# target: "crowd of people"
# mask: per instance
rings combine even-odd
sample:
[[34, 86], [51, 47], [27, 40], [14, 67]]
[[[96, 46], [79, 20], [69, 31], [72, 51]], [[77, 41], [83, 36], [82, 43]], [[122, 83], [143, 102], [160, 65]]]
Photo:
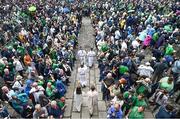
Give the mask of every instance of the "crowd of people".
[[[109, 102], [107, 117], [111, 119], [116, 118], [120, 119], [124, 117], [132, 119], [135, 118], [140, 119], [145, 118], [144, 112], [146, 108], [152, 111], [156, 118], [179, 118], [179, 108], [177, 105], [179, 101], [180, 97], [179, 91], [180, 87], [180, 74], [179, 46], [180, 36], [179, 21], [180, 5], [179, 1], [173, 0], [119, 0], [114, 0], [112, 1], [98, 1], [91, 4], [91, 15], [92, 24], [95, 30], [96, 46], [98, 50], [98, 58], [100, 74], [99, 81], [102, 82], [103, 101]], [[173, 107], [175, 103], [177, 107]]]
[[[180, 110], [174, 108], [174, 103], [178, 104], [180, 97], [179, 88], [180, 90], [180, 68], [179, 51], [180, 31], [179, 26], [180, 16], [180, 2], [176, 0], [121, 0], [103, 1], [99, 0], [93, 1], [84, 1], [64, 2], [56, 0], [30, 0], [26, 1], [18, 0], [9, 0], [7, 1], [1, 0], [0, 10], [1, 14], [0, 27], [0, 82], [1, 91], [0, 118], [12, 117], [8, 110], [3, 104], [3, 102], [8, 103], [22, 118], [62, 118], [66, 107], [65, 100], [65, 95], [70, 84], [70, 78], [76, 58], [78, 57], [81, 65], [78, 69], [79, 83], [74, 92], [75, 106], [78, 112], [81, 110], [82, 98], [83, 93], [82, 88], [87, 86], [87, 82], [86, 75], [88, 68], [93, 67], [95, 56], [97, 55], [100, 73], [99, 81], [102, 87], [102, 99], [108, 103], [107, 118], [111, 119], [116, 118], [120, 119], [124, 117], [132, 119], [136, 118], [140, 119], [144, 118], [144, 110], [150, 108], [156, 118], [176, 118], [180, 117]], [[88, 53], [81, 46], [76, 55], [75, 50], [78, 45], [78, 37], [83, 16], [90, 16], [95, 32], [95, 44], [98, 51], [97, 54], [93, 51], [93, 47]], [[94, 107], [97, 103], [98, 97], [98, 92], [93, 84], [87, 93], [89, 102], [89, 106], [90, 116], [92, 116]]]
[[30, 0], [26, 1], [18, 0], [12, 0], [5, 1], [1, 0], [1, 25], [0, 30], [1, 38], [0, 61], [0, 71], [1, 91], [0, 100], [1, 98], [0, 118], [10, 117], [12, 116], [8, 109], [3, 105], [3, 101], [9, 104], [22, 118], [45, 118], [49, 117], [54, 118], [62, 118], [63, 116], [66, 105], [64, 96], [71, 81], [69, 80], [76, 58], [75, 49], [78, 45], [78, 37], [81, 26], [82, 16], [82, 8], [80, 2], [65, 2], [54, 0]]

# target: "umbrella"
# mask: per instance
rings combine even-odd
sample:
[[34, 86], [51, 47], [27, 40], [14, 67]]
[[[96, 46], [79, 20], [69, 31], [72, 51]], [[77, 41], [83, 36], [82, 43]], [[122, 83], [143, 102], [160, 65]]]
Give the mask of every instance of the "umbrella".
[[66, 7], [64, 8], [63, 9], [64, 14], [65, 13], [69, 13], [71, 11]]
[[35, 6], [31, 6], [31, 8], [30, 6], [28, 10], [31, 12], [32, 12], [36, 11], [36, 7]]

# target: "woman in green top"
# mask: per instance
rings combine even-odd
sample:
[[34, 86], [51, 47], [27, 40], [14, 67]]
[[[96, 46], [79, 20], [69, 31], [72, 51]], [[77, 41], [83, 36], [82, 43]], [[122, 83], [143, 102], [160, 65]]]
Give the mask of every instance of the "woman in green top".
[[55, 86], [53, 86], [49, 81], [47, 84], [46, 93], [49, 98], [50, 96], [50, 99], [54, 99], [55, 97], [55, 93], [56, 91]]
[[144, 119], [144, 112], [145, 108], [142, 106], [138, 106], [140, 107], [136, 106], [132, 108], [129, 113], [128, 118], [131, 119]]
[[142, 106], [147, 107], [147, 104], [144, 98], [144, 95], [143, 94], [139, 94], [135, 100], [134, 99], [133, 106]]

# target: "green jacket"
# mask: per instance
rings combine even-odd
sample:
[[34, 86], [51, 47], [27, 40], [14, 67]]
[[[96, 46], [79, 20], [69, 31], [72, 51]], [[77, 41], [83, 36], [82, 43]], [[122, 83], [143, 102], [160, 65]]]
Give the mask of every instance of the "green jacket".
[[131, 119], [144, 119], [144, 112], [138, 112], [138, 107], [136, 105], [135, 108], [134, 106], [129, 114], [128, 118]]
[[49, 97], [53, 96], [54, 94], [53, 90], [55, 90], [55, 86], [52, 85], [51, 87], [53, 87], [51, 89], [47, 87], [46, 89], [46, 93], [48, 96]]

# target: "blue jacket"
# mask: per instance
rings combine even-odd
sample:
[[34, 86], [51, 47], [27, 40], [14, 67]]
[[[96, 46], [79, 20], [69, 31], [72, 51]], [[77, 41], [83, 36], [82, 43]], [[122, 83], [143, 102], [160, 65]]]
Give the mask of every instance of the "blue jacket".
[[56, 88], [58, 91], [58, 93], [62, 96], [64, 96], [66, 92], [66, 87], [63, 83], [62, 80], [57, 80], [56, 83]]
[[171, 118], [175, 117], [175, 114], [173, 112], [169, 112], [164, 108], [166, 107], [161, 106], [158, 112], [155, 116], [156, 119], [165, 118]]
[[123, 113], [121, 109], [120, 109], [117, 111], [116, 111], [114, 106], [112, 105], [108, 110], [108, 119], [122, 119], [123, 115]]

